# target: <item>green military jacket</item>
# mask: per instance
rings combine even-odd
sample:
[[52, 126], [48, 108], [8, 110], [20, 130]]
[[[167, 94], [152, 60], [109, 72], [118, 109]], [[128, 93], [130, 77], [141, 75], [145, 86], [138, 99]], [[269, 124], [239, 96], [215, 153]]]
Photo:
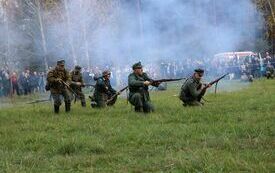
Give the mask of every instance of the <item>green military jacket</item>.
[[198, 98], [200, 97], [202, 93], [201, 89], [202, 83], [193, 76], [189, 78], [184, 82], [184, 83], [181, 88], [180, 97], [180, 99], [184, 102], [188, 102], [197, 101], [201, 100]]
[[72, 89], [81, 90], [81, 86], [76, 85], [76, 82], [80, 82], [83, 87], [84, 85], [84, 83], [82, 75], [80, 72], [76, 72], [74, 69], [73, 72], [72, 70], [70, 74], [71, 78], [71, 85]]
[[94, 96], [95, 100], [98, 101], [102, 101], [106, 102], [112, 95], [116, 94], [116, 90], [113, 89], [110, 83], [110, 80], [106, 80], [102, 77], [99, 77], [97, 80], [95, 87]]
[[128, 84], [130, 93], [129, 94], [129, 99], [131, 99], [131, 96], [135, 94], [136, 93], [140, 93], [144, 99], [144, 101], [150, 101], [150, 98], [148, 90], [148, 86], [146, 86], [144, 85], [144, 81], [152, 81], [152, 79], [145, 73], [144, 72], [141, 76], [134, 74], [136, 73], [131, 73], [128, 77]]
[[62, 93], [63, 90], [66, 89], [66, 86], [63, 84], [57, 81], [58, 78], [61, 79], [68, 84], [72, 83], [71, 82], [71, 80], [69, 72], [66, 70], [59, 70], [56, 68], [48, 72], [47, 77], [47, 81], [50, 88], [51, 93], [54, 94], [58, 94]]

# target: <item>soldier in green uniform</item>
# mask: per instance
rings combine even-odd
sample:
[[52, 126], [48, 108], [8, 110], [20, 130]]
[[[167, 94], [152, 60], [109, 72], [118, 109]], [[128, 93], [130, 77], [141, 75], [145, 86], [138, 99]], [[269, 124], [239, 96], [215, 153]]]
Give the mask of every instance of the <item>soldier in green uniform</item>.
[[128, 77], [128, 84], [130, 93], [129, 94], [129, 101], [134, 107], [135, 105], [135, 111], [137, 112], [141, 112], [143, 111], [145, 113], [153, 112], [154, 110], [154, 108], [150, 101], [150, 98], [148, 90], [149, 85], [152, 85], [157, 87], [160, 84], [158, 83], [154, 83], [152, 79], [145, 73], [143, 71], [142, 66], [140, 61], [132, 66], [133, 72]]
[[83, 78], [81, 72], [81, 67], [77, 65], [76, 67], [75, 65], [75, 69], [71, 72], [70, 77], [71, 75], [71, 86], [72, 90], [77, 94], [76, 98], [77, 96], [81, 101], [81, 103], [82, 107], [86, 107], [85, 95], [84, 95], [82, 91], [82, 87], [84, 87], [84, 83]]
[[50, 90], [52, 97], [54, 101], [54, 111], [55, 113], [59, 113], [59, 108], [61, 104], [61, 96], [65, 97], [64, 98], [65, 106], [65, 111], [68, 112], [70, 111], [71, 102], [70, 97], [70, 93], [66, 86], [63, 82], [65, 82], [68, 84], [70, 84], [71, 80], [69, 73], [65, 68], [65, 61], [63, 60], [59, 60], [61, 61], [57, 61], [57, 66], [53, 69], [48, 72], [47, 77], [48, 86]]
[[111, 106], [115, 104], [117, 98], [115, 97], [111, 102], [107, 103], [107, 102], [113, 95], [117, 93], [117, 91], [113, 89], [110, 83], [110, 78], [111, 74], [109, 70], [107, 70], [102, 73], [102, 77], [97, 78], [96, 82], [95, 89], [93, 96], [91, 99], [92, 103], [91, 106], [94, 107], [103, 108], [107, 106]]
[[[180, 100], [182, 101], [184, 106], [202, 106], [201, 99], [205, 93], [206, 91], [206, 87], [204, 90], [202, 89], [205, 85], [202, 84], [201, 81], [202, 78], [204, 73], [204, 70], [200, 69], [196, 69], [194, 74], [185, 81], [181, 88], [180, 96]], [[211, 85], [207, 85], [207, 88], [211, 87]]]

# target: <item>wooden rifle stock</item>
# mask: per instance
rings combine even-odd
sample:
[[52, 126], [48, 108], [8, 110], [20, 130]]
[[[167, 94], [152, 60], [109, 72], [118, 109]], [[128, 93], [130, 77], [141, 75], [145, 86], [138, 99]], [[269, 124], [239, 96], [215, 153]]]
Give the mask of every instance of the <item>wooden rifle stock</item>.
[[118, 91], [120, 92], [118, 92], [111, 97], [111, 98], [107, 100], [106, 104], [108, 104], [110, 102], [122, 92], [128, 88], [130, 86], [127, 86], [125, 87], [120, 90]]

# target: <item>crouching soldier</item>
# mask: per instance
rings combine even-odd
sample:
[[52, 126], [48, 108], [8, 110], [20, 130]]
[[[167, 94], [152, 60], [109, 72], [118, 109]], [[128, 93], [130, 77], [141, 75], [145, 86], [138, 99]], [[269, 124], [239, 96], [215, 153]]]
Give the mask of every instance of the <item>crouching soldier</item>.
[[[69, 73], [65, 68], [65, 61], [63, 60], [59, 60], [61, 61], [57, 61], [57, 66], [53, 69], [48, 72], [47, 77], [48, 86], [50, 90], [52, 97], [54, 101], [54, 111], [55, 113], [59, 113], [59, 108], [61, 104], [61, 97], [63, 96], [65, 104], [65, 111], [68, 112], [70, 111], [71, 100], [70, 99], [70, 93], [68, 89], [67, 88], [66, 84], [68, 84], [71, 82]], [[65, 85], [64, 82], [66, 83]]]
[[181, 88], [180, 96], [180, 100], [182, 101], [184, 106], [202, 106], [201, 99], [204, 95], [206, 91], [207, 88], [211, 87], [211, 85], [208, 85], [203, 91], [202, 87], [203, 89], [205, 85], [202, 84], [201, 81], [202, 78], [204, 73], [204, 70], [200, 69], [196, 69], [194, 74], [185, 81]]
[[154, 108], [150, 101], [150, 98], [148, 90], [149, 85], [152, 85], [158, 87], [159, 83], [154, 83], [152, 79], [145, 73], [144, 74], [143, 69], [140, 61], [132, 66], [133, 72], [128, 77], [128, 84], [130, 93], [129, 94], [129, 101], [134, 107], [135, 105], [135, 111], [137, 112], [141, 112], [143, 111], [145, 113], [153, 112], [154, 110]]
[[82, 91], [82, 87], [84, 87], [84, 83], [83, 78], [81, 72], [81, 67], [77, 65], [76, 67], [75, 65], [75, 69], [71, 72], [71, 86], [72, 90], [76, 93], [76, 96], [74, 96], [78, 98], [82, 101], [81, 102], [82, 107], [86, 107], [86, 105], [85, 96]]
[[111, 100], [109, 100], [111, 97], [117, 93], [117, 91], [113, 89], [110, 83], [110, 78], [111, 74], [110, 71], [107, 70], [102, 73], [102, 77], [97, 78], [94, 93], [92, 98], [91, 96], [91, 106], [94, 107], [103, 108], [107, 106], [111, 106], [115, 104], [117, 97], [116, 97]]

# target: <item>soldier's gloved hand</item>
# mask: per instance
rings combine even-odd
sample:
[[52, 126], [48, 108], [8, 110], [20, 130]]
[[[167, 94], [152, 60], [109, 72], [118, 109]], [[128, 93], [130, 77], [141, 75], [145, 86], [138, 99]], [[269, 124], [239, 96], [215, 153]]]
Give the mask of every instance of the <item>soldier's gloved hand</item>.
[[62, 83], [63, 80], [59, 78], [56, 78], [55, 81], [61, 83]]
[[83, 84], [80, 82], [76, 82], [76, 85], [81, 86]]
[[142, 83], [146, 86], [148, 86], [152, 83], [149, 81], [144, 81], [144, 83]]
[[153, 85], [155, 86], [159, 86], [161, 82], [154, 82]]
[[210, 84], [207, 84], [206, 87], [209, 88], [213, 85]]

